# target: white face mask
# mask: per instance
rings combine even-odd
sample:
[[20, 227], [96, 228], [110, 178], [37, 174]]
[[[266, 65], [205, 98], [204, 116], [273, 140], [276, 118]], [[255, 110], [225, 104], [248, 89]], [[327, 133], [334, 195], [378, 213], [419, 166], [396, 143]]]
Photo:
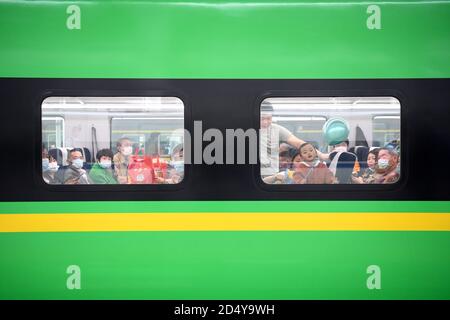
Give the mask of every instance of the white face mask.
[[379, 159], [378, 162], [378, 168], [383, 169], [385, 169], [389, 167], [389, 160], [387, 159]]
[[43, 158], [42, 160], [42, 164], [43, 172], [47, 171], [48, 169], [49, 171], [49, 159], [47, 158]]
[[122, 151], [122, 154], [126, 156], [128, 156], [132, 154], [132, 147], [130, 146], [126, 146], [128, 147], [124, 147]]
[[83, 167], [83, 163], [84, 163], [82, 159], [76, 159], [72, 161], [72, 165], [77, 168], [80, 169]]
[[112, 163], [111, 162], [110, 160], [104, 160], [106, 161], [101, 161], [99, 164], [102, 168], [107, 169], [111, 168]]
[[58, 171], [59, 167], [60, 166], [56, 163], [58, 162], [52, 162], [50, 163], [49, 164], [49, 171], [54, 172]]
[[340, 152], [345, 152], [347, 151], [347, 147], [343, 146], [338, 146], [334, 148], [335, 151]]

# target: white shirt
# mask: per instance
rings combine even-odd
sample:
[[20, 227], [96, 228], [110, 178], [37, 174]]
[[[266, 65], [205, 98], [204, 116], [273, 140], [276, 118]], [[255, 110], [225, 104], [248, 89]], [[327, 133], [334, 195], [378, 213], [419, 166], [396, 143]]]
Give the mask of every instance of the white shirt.
[[287, 140], [292, 134], [289, 130], [279, 125], [273, 123], [268, 127], [260, 130], [260, 153], [261, 175], [263, 178], [277, 173], [279, 172], [279, 147], [280, 143], [287, 142]]

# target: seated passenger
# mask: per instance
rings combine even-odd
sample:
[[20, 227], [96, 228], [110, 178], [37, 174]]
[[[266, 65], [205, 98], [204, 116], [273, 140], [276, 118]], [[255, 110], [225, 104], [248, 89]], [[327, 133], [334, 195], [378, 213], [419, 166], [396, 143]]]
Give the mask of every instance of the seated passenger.
[[59, 174], [57, 174], [58, 172], [59, 166], [57, 163], [56, 159], [50, 156], [47, 157], [42, 159], [43, 180], [48, 184], [61, 184], [61, 178]]
[[305, 143], [300, 146], [299, 151], [302, 160], [299, 164], [295, 164], [295, 172], [293, 175], [293, 180], [295, 184], [330, 184], [334, 183], [335, 179], [333, 173], [327, 168], [326, 164], [320, 161], [318, 155], [317, 151], [311, 143]]
[[130, 181], [128, 172], [129, 158], [133, 151], [132, 145], [133, 145], [132, 141], [127, 138], [122, 138], [117, 141], [116, 147], [117, 145], [117, 152], [113, 158], [115, 175], [117, 178], [118, 183], [123, 184], [128, 184]]
[[118, 184], [114, 176], [112, 169], [112, 162], [113, 154], [110, 149], [102, 149], [97, 152], [96, 158], [97, 162], [93, 165], [91, 170], [89, 174], [89, 177], [93, 184]]
[[374, 177], [377, 160], [378, 149], [374, 149], [370, 151], [369, 152], [367, 158], [367, 168], [362, 173], [358, 175], [354, 175], [352, 178], [352, 182], [356, 184], [371, 184], [375, 181]]
[[290, 154], [289, 150], [287, 150], [279, 153], [279, 171], [284, 171], [291, 168], [292, 162], [292, 157]]
[[374, 178], [376, 184], [389, 184], [394, 183], [398, 181], [400, 177], [399, 170], [399, 156], [396, 150], [388, 148], [380, 148], [378, 154], [378, 159], [376, 167], [376, 172]]
[[277, 174], [273, 175], [263, 178], [263, 181], [268, 184], [290, 184], [294, 183], [293, 178], [293, 176], [295, 172], [295, 168], [297, 168], [302, 161], [302, 159], [299, 152], [293, 148], [292, 147], [289, 151], [290, 156], [291, 154], [290, 167], [277, 173]]
[[83, 167], [84, 162], [82, 152], [80, 148], [75, 148], [69, 151], [69, 156], [68, 160], [69, 166], [65, 170], [63, 178], [64, 184], [89, 184], [91, 183]]
[[157, 178], [158, 183], [171, 184], [175, 184], [179, 183], [183, 180], [184, 176], [183, 144], [179, 144], [172, 149], [171, 159], [169, 163], [168, 177], [167, 179], [161, 178]]

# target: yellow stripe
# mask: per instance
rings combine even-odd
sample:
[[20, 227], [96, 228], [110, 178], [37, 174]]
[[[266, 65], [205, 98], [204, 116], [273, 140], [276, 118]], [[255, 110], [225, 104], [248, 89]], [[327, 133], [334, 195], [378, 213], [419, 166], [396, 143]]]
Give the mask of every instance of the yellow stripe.
[[450, 213], [215, 213], [110, 213], [100, 214], [96, 213], [64, 214], [0, 214], [0, 232], [82, 232], [105, 231], [270, 231], [333, 231], [450, 231]]

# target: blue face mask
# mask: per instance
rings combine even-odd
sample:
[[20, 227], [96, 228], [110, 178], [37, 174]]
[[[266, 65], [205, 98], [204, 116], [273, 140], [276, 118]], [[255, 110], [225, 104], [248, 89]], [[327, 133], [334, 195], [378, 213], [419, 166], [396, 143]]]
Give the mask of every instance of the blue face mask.
[[76, 159], [72, 161], [72, 165], [77, 168], [80, 169], [84, 166], [83, 165], [84, 161], [81, 159]]
[[99, 163], [99, 164], [102, 168], [107, 169], [111, 168], [111, 161], [102, 161], [100, 162]]
[[43, 172], [45, 172], [49, 170], [49, 160], [48, 158], [44, 158], [43, 160], [42, 158], [42, 168]]

